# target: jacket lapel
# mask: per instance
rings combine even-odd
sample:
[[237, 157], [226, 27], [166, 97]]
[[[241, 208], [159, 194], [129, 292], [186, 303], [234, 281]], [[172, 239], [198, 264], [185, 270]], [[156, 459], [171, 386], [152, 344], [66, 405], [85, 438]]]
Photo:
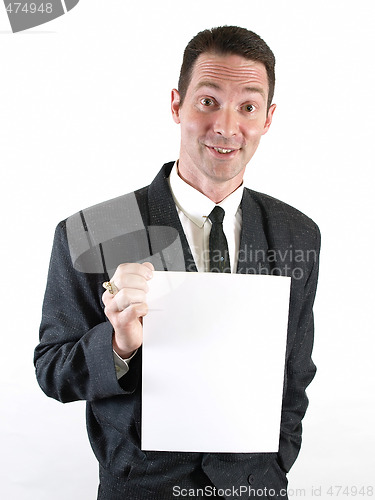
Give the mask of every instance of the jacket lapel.
[[240, 249], [238, 259], [237, 273], [248, 274], [269, 274], [270, 270], [269, 265], [268, 252], [269, 246], [266, 235], [266, 223], [260, 207], [251, 195], [251, 191], [245, 187], [241, 204], [242, 214], [242, 225], [240, 241]]
[[178, 215], [175, 204], [169, 186], [167, 179], [173, 166], [174, 162], [165, 164], [148, 189], [147, 198], [143, 201], [147, 203], [147, 207], [141, 207], [141, 211], [148, 214], [148, 220], [144, 222], [149, 233], [151, 254], [160, 256], [160, 261], [156, 261], [156, 269], [159, 270], [198, 272], [196, 266]]

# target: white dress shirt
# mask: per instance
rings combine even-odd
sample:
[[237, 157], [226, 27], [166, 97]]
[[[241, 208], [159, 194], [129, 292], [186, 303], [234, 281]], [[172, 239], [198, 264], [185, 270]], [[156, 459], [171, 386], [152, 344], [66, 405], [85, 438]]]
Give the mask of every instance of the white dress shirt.
[[[209, 271], [209, 236], [212, 224], [207, 217], [216, 205], [213, 201], [181, 179], [178, 173], [178, 162], [175, 162], [168, 180], [172, 195], [175, 202], [177, 211], [197, 268], [199, 272]], [[243, 193], [243, 183], [237, 189], [218, 204], [225, 212], [223, 223], [223, 229], [227, 239], [232, 273], [236, 272], [240, 239], [242, 216], [240, 205]], [[129, 371], [129, 363], [134, 354], [129, 359], [122, 359], [114, 350], [114, 358], [117, 378], [120, 378]]]
[[[209, 271], [209, 236], [212, 224], [208, 216], [216, 205], [214, 202], [181, 179], [178, 174], [177, 162], [175, 164], [168, 179], [174, 201], [175, 201], [178, 214], [196, 265], [199, 272]], [[225, 215], [223, 223], [223, 229], [227, 239], [231, 266], [231, 272], [236, 272], [242, 220], [240, 205], [243, 193], [243, 183], [237, 189], [218, 204], [225, 211]]]

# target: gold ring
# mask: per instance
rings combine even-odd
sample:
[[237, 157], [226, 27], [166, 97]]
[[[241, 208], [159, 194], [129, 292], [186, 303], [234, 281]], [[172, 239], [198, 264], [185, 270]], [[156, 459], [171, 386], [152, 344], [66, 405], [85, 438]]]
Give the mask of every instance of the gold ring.
[[110, 294], [115, 295], [118, 291], [118, 290], [115, 284], [110, 281], [108, 281], [103, 283], [103, 286]]

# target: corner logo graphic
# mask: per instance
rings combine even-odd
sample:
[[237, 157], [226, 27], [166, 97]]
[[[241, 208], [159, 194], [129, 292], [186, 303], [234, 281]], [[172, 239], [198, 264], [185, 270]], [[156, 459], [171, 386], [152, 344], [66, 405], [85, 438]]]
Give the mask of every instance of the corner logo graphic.
[[79, 2], [79, 0], [35, 0], [34, 2], [26, 1], [16, 1], [4, 0], [4, 4], [6, 9], [13, 33], [29, 29], [50, 21], [64, 14], [74, 8]]

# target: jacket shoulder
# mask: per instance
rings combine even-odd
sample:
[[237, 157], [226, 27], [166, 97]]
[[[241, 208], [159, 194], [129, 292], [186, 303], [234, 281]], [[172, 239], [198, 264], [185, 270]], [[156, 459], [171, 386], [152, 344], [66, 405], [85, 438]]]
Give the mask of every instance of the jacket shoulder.
[[[123, 195], [86, 208], [70, 216], [58, 224], [55, 234], [55, 247], [68, 247], [65, 251], [69, 253], [73, 264], [76, 270], [87, 273], [102, 273], [113, 269], [114, 264], [112, 260], [116, 263], [119, 258], [124, 262], [128, 261], [133, 255], [123, 255], [122, 248], [129, 248], [135, 251], [140, 238], [144, 239], [145, 215], [144, 210], [147, 205], [144, 200], [147, 199], [147, 187], [140, 190]], [[104, 265], [104, 253], [109, 257]]]
[[309, 217], [294, 207], [284, 202], [269, 195], [245, 188], [246, 192], [256, 204], [261, 212], [264, 222], [278, 233], [287, 231], [295, 237], [303, 238], [307, 243], [307, 240], [320, 242], [320, 231], [318, 225]]

